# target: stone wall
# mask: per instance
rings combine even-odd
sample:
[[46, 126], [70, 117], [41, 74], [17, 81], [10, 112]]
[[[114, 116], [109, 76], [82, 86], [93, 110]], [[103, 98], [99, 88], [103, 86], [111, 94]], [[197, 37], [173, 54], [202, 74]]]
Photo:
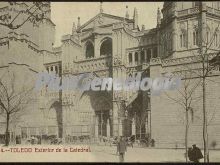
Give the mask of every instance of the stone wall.
[[[175, 91], [163, 92], [157, 96], [151, 96], [151, 100], [152, 138], [155, 139], [157, 147], [166, 147], [171, 148], [180, 147], [184, 147], [185, 143], [184, 139], [185, 137], [185, 108], [175, 101], [176, 100], [184, 101], [185, 97], [181, 95], [181, 93], [176, 90]], [[207, 78], [206, 97], [206, 107], [208, 119], [209, 147], [214, 140], [218, 143], [216, 147], [220, 148], [220, 134], [218, 133], [220, 129], [219, 120], [220, 113], [218, 109], [220, 105], [220, 96], [219, 94], [220, 88], [219, 84], [220, 80], [220, 75], [219, 70], [211, 75], [212, 77]], [[195, 143], [200, 147], [203, 147], [202, 130], [202, 123], [203, 119], [202, 112], [202, 87], [200, 83], [195, 89], [192, 95], [193, 102], [192, 100], [191, 106], [194, 112], [194, 117], [192, 122], [191, 114], [189, 112], [189, 119], [190, 123], [189, 130], [189, 136], [188, 145], [190, 146]], [[164, 66], [161, 66], [158, 61], [158, 65], [151, 66], [151, 76], [152, 78], [161, 76], [161, 74], [164, 70]], [[194, 79], [186, 80], [190, 82], [188, 93], [192, 90], [201, 79], [202, 78], [195, 78], [191, 77]], [[166, 66], [166, 70], [167, 72], [175, 70], [176, 66]], [[185, 80], [182, 80], [182, 85], [180, 90], [183, 94], [184, 90], [182, 89], [187, 85], [184, 85]]]

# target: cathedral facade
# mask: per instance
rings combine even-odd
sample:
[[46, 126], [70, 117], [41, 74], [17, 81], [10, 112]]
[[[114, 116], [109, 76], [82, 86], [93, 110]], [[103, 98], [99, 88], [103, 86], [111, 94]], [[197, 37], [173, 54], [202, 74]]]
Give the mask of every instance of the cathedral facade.
[[[111, 15], [104, 12], [101, 4], [99, 13], [81, 26], [80, 17], [72, 26], [72, 33], [61, 37], [62, 44], [58, 47], [53, 47], [55, 26], [51, 20], [49, 9], [46, 19], [35, 28], [29, 23], [17, 30], [10, 31], [6, 28], [1, 35], [1, 53], [3, 57], [2, 68], [11, 68], [21, 66], [33, 75], [43, 71], [54, 72], [63, 80], [70, 77], [92, 72], [94, 77], [107, 78], [123, 78], [134, 77], [141, 73], [141, 78], [149, 77], [154, 78], [171, 73], [177, 76], [184, 77], [182, 80], [191, 79], [193, 84], [201, 79], [195, 74], [201, 71], [201, 63], [197, 58], [202, 50], [209, 55], [210, 60], [214, 59], [220, 48], [220, 34], [219, 30], [220, 16], [220, 2], [165, 2], [162, 10], [158, 9], [157, 14], [157, 26], [152, 29], [145, 29], [144, 25], [140, 28], [138, 22], [138, 12], [135, 8], [131, 19], [127, 11], [124, 17]], [[84, 92], [68, 90], [56, 92], [52, 92], [44, 88], [36, 96], [37, 104], [27, 111], [33, 111], [22, 117], [23, 123], [11, 125], [11, 132], [18, 134], [25, 138], [34, 135], [54, 135], [64, 139], [71, 136], [88, 136], [93, 139], [101, 137], [133, 136], [137, 139], [149, 138], [154, 140], [157, 147], [184, 147], [186, 115], [183, 108], [176, 100], [184, 100], [176, 90], [168, 93], [163, 92], [158, 96], [152, 95], [151, 91], [90, 91]], [[220, 138], [219, 101], [220, 97], [218, 84], [220, 80], [219, 66], [216, 66], [209, 74], [207, 83], [206, 106], [208, 117], [209, 144], [215, 141], [219, 147]], [[200, 84], [193, 94], [193, 98], [199, 98], [193, 102], [189, 108], [193, 109], [189, 126], [189, 142], [197, 144], [202, 147], [202, 101], [200, 97], [202, 89]], [[2, 5], [1, 12], [9, 11], [16, 12], [16, 7], [27, 7], [27, 3], [17, 3], [11, 7], [5, 1]], [[50, 8], [50, 3], [44, 3], [45, 7]]]

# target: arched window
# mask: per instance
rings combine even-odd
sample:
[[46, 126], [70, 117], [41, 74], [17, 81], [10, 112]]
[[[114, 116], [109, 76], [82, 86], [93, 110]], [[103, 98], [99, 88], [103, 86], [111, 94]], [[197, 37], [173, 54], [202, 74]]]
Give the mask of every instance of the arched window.
[[145, 60], [145, 52], [143, 51], [141, 51], [141, 62], [143, 63]]
[[55, 71], [57, 75], [58, 73], [58, 66], [55, 66]]
[[132, 53], [129, 53], [129, 58], [128, 56], [129, 62], [130, 63], [132, 63]]
[[109, 39], [104, 40], [101, 45], [100, 50], [100, 55], [103, 56], [111, 56], [112, 54], [112, 39], [108, 38]]
[[151, 49], [147, 49], [147, 62], [150, 62], [151, 56]]
[[193, 34], [193, 45], [194, 45], [198, 46], [199, 44], [198, 45], [198, 40], [199, 34], [198, 33], [198, 29], [194, 29]]
[[153, 50], [153, 58], [157, 58], [158, 56], [157, 48], [156, 46]]
[[138, 63], [138, 52], [135, 52], [135, 63]]
[[181, 48], [186, 47], [187, 47], [187, 35], [186, 30], [181, 30], [180, 39], [180, 46]]
[[207, 27], [206, 36], [206, 43], [209, 44], [211, 40], [211, 34], [210, 29], [211, 28]]
[[208, 25], [207, 24], [206, 33], [206, 44], [209, 44], [210, 43], [212, 38], [211, 31]]
[[46, 69], [49, 74], [50, 69], [48, 66]]
[[90, 58], [94, 57], [94, 46], [93, 45], [90, 41], [86, 43], [86, 58]]

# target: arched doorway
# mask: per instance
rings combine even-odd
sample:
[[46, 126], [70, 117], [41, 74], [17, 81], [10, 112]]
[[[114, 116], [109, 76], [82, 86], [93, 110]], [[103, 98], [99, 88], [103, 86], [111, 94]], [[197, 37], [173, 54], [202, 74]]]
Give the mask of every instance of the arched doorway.
[[98, 125], [98, 135], [103, 136], [111, 136], [112, 134], [111, 127], [112, 123], [111, 118], [111, 104], [110, 100], [106, 97], [105, 96], [101, 96], [94, 99], [94, 104], [96, 119], [96, 125]]
[[[147, 119], [148, 117], [146, 111], [143, 110], [143, 97], [142, 93], [139, 93], [137, 97], [131, 104], [127, 106], [126, 111], [127, 109], [127, 117], [124, 121], [124, 135], [128, 137], [132, 136], [132, 132], [136, 137], [138, 139], [142, 139], [149, 135], [146, 135], [147, 131], [146, 130]], [[132, 124], [134, 124], [134, 130], [132, 130], [133, 128]]]
[[100, 49], [100, 55], [103, 56], [112, 56], [112, 39], [110, 38], [105, 38], [101, 44]]
[[79, 110], [80, 112], [78, 113], [85, 112], [90, 112], [91, 115], [92, 113], [91, 119], [92, 117], [90, 124], [89, 122], [86, 124], [89, 124], [91, 128], [91, 132], [93, 137], [104, 136], [111, 136], [112, 134], [112, 128], [113, 130], [111, 114], [112, 104], [111, 100], [112, 100], [109, 93], [104, 91], [99, 92], [91, 91], [86, 91], [88, 92], [84, 92], [80, 99], [78, 106], [80, 108]]
[[62, 109], [62, 105], [60, 101], [56, 101], [51, 105], [50, 110], [53, 109], [55, 110], [57, 126], [58, 126], [58, 137], [61, 138], [63, 137], [63, 116]]

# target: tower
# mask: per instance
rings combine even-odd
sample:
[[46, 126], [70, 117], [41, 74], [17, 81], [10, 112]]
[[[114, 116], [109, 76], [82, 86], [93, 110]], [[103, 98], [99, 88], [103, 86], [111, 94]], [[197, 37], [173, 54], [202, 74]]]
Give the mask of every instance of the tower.
[[78, 18], [77, 29], [79, 29], [81, 27], [80, 18], [79, 16]]
[[129, 18], [128, 5], [127, 7], [126, 5], [126, 13], [125, 18], [129, 19]]
[[161, 22], [161, 15], [160, 8], [158, 8], [157, 13], [157, 26], [160, 26]]
[[134, 9], [133, 21], [134, 19], [134, 29], [137, 29], [138, 27], [138, 12], [136, 6]]
[[102, 8], [103, 3], [101, 1], [100, 4], [100, 13], [103, 13], [103, 6]]
[[72, 31], [72, 35], [76, 34], [76, 27], [75, 22], [73, 22]]

